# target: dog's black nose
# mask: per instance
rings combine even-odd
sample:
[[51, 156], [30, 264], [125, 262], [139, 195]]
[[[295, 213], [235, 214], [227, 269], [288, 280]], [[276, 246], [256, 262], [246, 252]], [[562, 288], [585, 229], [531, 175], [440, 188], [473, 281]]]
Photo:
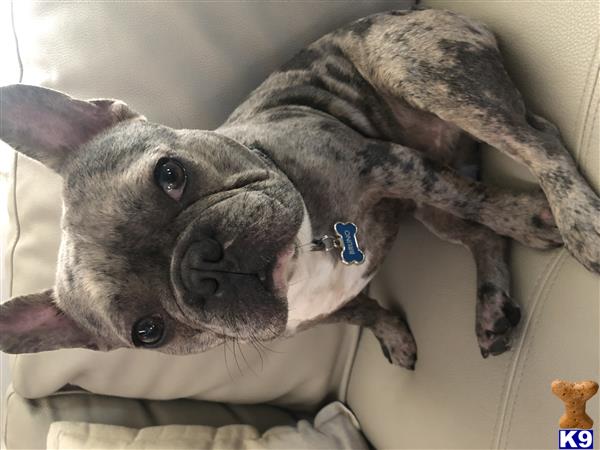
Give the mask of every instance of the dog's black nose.
[[189, 281], [190, 287], [189, 285], [190, 290], [199, 295], [205, 297], [213, 296], [218, 292], [219, 288], [219, 284], [218, 280], [207, 275], [201, 272], [194, 271], [190, 274]]
[[218, 297], [221, 285], [220, 280], [222, 268], [220, 264], [224, 257], [222, 245], [219, 242], [211, 238], [204, 238], [189, 245], [182, 262], [181, 273], [182, 280], [187, 290], [191, 293], [190, 300], [193, 304], [197, 299], [201, 298], [205, 300], [210, 297]]
[[207, 262], [208, 265], [220, 262], [223, 258], [223, 250], [221, 244], [215, 240], [210, 238], [206, 238], [202, 240], [192, 243], [186, 253], [186, 257], [191, 268], [198, 269], [207, 269]]

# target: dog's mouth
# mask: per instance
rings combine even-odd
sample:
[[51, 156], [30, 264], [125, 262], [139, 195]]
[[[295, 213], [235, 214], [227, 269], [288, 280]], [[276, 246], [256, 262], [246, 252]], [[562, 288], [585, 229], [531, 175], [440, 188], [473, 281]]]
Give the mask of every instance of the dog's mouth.
[[275, 264], [272, 270], [272, 291], [278, 296], [285, 299], [287, 292], [294, 270], [294, 263], [297, 256], [297, 245], [293, 243], [282, 250], [278, 255], [276, 259]]
[[[291, 276], [295, 265], [297, 230], [290, 226], [299, 220], [294, 211], [283, 207], [281, 201], [264, 192], [247, 191], [203, 210], [198, 219], [190, 223], [180, 236], [171, 260], [171, 278], [175, 302], [165, 302], [165, 308], [179, 320], [193, 328], [207, 329], [219, 334], [239, 338], [271, 339], [284, 330], [287, 318], [287, 293]], [[276, 218], [271, 213], [278, 210]]]

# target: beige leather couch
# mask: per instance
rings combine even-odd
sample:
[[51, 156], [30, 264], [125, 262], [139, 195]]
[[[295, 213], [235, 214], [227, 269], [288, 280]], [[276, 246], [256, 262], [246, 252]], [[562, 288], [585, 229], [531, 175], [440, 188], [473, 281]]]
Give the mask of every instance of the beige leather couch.
[[[549, 391], [550, 380], [560, 377], [573, 380], [599, 378], [599, 278], [585, 271], [563, 250], [539, 253], [514, 244], [511, 258], [515, 297], [523, 304], [524, 314], [517, 343], [509, 354], [482, 360], [474, 336], [475, 285], [473, 261], [464, 249], [437, 240], [414, 221], [407, 220], [383, 269], [372, 285], [372, 292], [384, 302], [400, 302], [406, 311], [420, 350], [415, 373], [388, 365], [371, 333], [349, 326], [320, 326], [286, 341], [275, 342], [261, 356], [251, 348], [244, 348], [245, 359], [222, 347], [201, 355], [171, 357], [152, 352], [123, 350], [105, 354], [76, 349], [11, 357], [11, 385], [3, 403], [3, 440], [9, 448], [43, 448], [49, 424], [56, 420], [74, 420], [140, 427], [156, 424], [204, 424], [251, 423], [261, 430], [309, 416], [326, 401], [336, 398], [345, 401], [356, 414], [366, 436], [376, 448], [555, 448], [562, 405]], [[410, 1], [324, 2], [91, 3], [15, 3], [15, 18], [24, 65], [24, 81], [64, 90], [77, 97], [120, 97], [151, 120], [177, 127], [214, 128], [252, 87], [301, 46], [340, 24], [375, 11], [409, 6]], [[598, 26], [599, 4], [595, 1], [431, 1], [428, 6], [454, 9], [487, 22], [498, 35], [509, 71], [534, 111], [558, 123], [567, 144], [596, 188], [600, 188], [598, 109], [600, 103]], [[31, 292], [52, 285], [59, 234], [59, 178], [38, 164], [19, 156], [11, 164], [9, 203], [10, 222], [4, 255], [7, 295]], [[485, 150], [485, 178], [490, 182], [523, 188], [532, 186], [527, 172], [494, 151]], [[587, 407], [596, 422], [600, 422], [598, 396]]]

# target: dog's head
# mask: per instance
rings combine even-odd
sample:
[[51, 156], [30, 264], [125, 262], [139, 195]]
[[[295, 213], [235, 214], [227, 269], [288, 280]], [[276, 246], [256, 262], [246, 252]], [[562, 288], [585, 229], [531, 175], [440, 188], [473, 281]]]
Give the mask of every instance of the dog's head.
[[272, 339], [284, 331], [287, 321], [286, 282], [295, 242], [304, 214], [302, 198], [289, 180], [265, 158], [233, 140], [211, 131], [177, 130], [148, 122], [121, 102], [109, 100], [80, 101], [55, 91], [32, 86], [18, 85], [0, 88], [0, 139], [59, 173], [63, 179], [62, 236], [56, 282], [52, 290], [12, 299], [0, 307], [0, 350], [13, 353], [27, 353], [69, 347], [82, 347], [105, 350], [123, 347], [146, 347], [169, 353], [201, 352], [228, 339], [247, 341]]

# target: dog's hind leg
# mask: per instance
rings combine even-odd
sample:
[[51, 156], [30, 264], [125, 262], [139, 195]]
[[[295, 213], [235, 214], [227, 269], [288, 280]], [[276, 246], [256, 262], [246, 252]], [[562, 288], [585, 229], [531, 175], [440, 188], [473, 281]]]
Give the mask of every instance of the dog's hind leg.
[[443, 211], [424, 204], [416, 210], [415, 217], [437, 236], [448, 241], [464, 245], [472, 254], [475, 260], [477, 275], [477, 296], [475, 330], [482, 357], [486, 357], [490, 354], [499, 355], [510, 348], [511, 335], [521, 316], [519, 307], [510, 296], [510, 277], [507, 260], [508, 252], [508, 244], [507, 239], [498, 235], [485, 226], [464, 220]]
[[365, 146], [364, 150], [357, 153], [357, 165], [358, 174], [364, 180], [366, 196], [399, 198], [412, 200], [418, 205], [427, 204], [443, 210], [461, 218], [485, 225], [501, 235], [510, 237], [528, 246], [540, 249], [553, 248], [563, 243], [556, 227], [546, 198], [542, 192], [516, 194], [511, 191], [480, 183], [462, 175], [452, 168], [432, 160], [419, 151], [397, 144], [370, 140]]
[[549, 202], [553, 215], [566, 247], [585, 267], [600, 274], [600, 199], [580, 173], [574, 160], [553, 128], [548, 123], [527, 112], [522, 97], [506, 72], [493, 34], [480, 23], [451, 12], [434, 10], [412, 12], [405, 16], [378, 15], [364, 20], [361, 27], [350, 28], [340, 39], [340, 44], [361, 73], [383, 97], [404, 102], [417, 109], [429, 112], [465, 131], [478, 140], [487, 143], [527, 166], [537, 178]]
[[[579, 172], [575, 162], [564, 146], [559, 136], [549, 122], [531, 114], [502, 115], [490, 108], [485, 116], [480, 110], [472, 109], [470, 118], [461, 113], [448, 112], [446, 119], [450, 120], [474, 136], [500, 150], [526, 165], [537, 178], [548, 199], [557, 226], [561, 233], [566, 248], [590, 271], [600, 273], [600, 199]], [[472, 120], [475, 115], [479, 116], [480, 120]]]
[[416, 343], [411, 331], [405, 319], [398, 313], [384, 309], [376, 301], [361, 293], [341, 308], [323, 319], [319, 320], [319, 323], [345, 323], [362, 326], [371, 330], [379, 341], [383, 352], [390, 363], [414, 370], [416, 359]]

